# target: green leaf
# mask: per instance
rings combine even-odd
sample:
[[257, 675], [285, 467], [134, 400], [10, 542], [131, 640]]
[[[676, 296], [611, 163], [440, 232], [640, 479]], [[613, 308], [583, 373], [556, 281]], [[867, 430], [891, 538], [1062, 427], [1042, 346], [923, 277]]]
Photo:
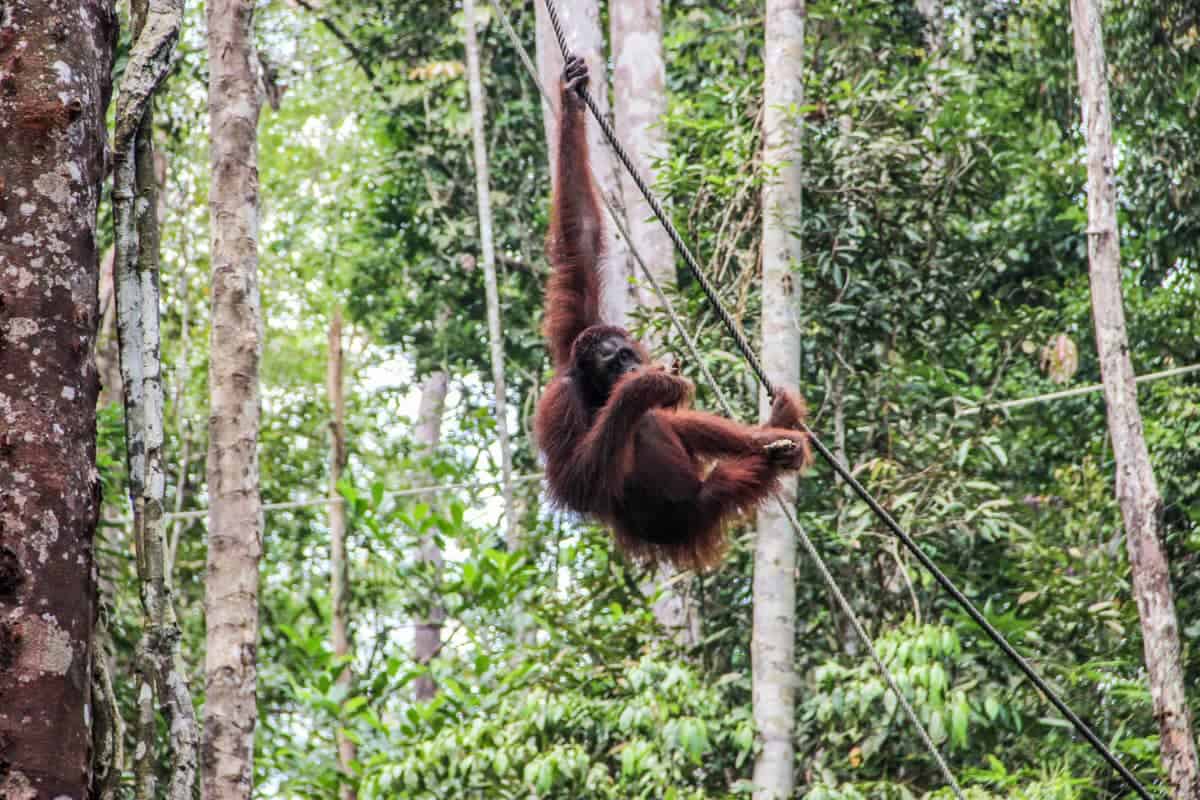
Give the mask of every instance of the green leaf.
[[960, 696], [952, 707], [951, 726], [951, 740], [953, 745], [960, 749], [966, 749], [967, 739], [969, 716], [969, 709], [965, 697]]
[[989, 720], [995, 721], [1001, 709], [1000, 703], [993, 696], [989, 695], [984, 700], [984, 711]]
[[943, 714], [941, 710], [933, 710], [930, 715], [928, 729], [930, 737], [934, 743], [939, 745], [945, 741], [947, 737], [947, 733]]

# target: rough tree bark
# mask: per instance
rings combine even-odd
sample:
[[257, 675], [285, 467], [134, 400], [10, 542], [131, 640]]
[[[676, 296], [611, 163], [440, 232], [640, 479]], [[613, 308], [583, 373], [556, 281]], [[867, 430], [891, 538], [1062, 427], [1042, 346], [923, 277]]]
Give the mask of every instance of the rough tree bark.
[[1145, 658], [1155, 717], [1159, 725], [1161, 757], [1175, 800], [1200, 799], [1200, 771], [1181, 664], [1179, 631], [1166, 556], [1162, 543], [1163, 504], [1154, 476], [1144, 436], [1126, 330], [1121, 288], [1119, 236], [1116, 212], [1115, 170], [1106, 62], [1098, 0], [1071, 0], [1071, 12], [1088, 156], [1088, 216], [1089, 270], [1094, 327], [1106, 402], [1108, 423], [1116, 464], [1116, 493], [1123, 517], [1135, 599], [1140, 616]]
[[[589, 91], [603, 114], [609, 115], [609, 103], [604, 39], [598, 0], [559, 0], [556, 5], [568, 44], [574, 54], [584, 58], [589, 68], [590, 80]], [[601, 314], [607, 323], [625, 326], [630, 299], [632, 268], [627, 245], [613, 225], [606, 226], [605, 257], [601, 265], [602, 283]], [[543, 99], [543, 119], [551, 162], [558, 151], [558, 88], [564, 63], [543, 1], [534, 2], [536, 13], [538, 74], [552, 101], [553, 107]], [[587, 132], [591, 165], [599, 190], [625, 219], [618, 173], [619, 166], [597, 125], [589, 124]]]
[[[794, 233], [799, 227], [801, 188], [800, 134], [795, 110], [802, 104], [805, 0], [766, 0], [763, 148], [763, 169], [769, 177], [763, 186], [763, 219], [762, 362], [771, 380], [782, 386], [798, 386], [800, 375], [799, 281], [793, 275], [800, 262], [800, 240]], [[758, 515], [753, 588], [752, 681], [753, 714], [761, 748], [753, 772], [755, 800], [775, 800], [794, 796], [794, 732], [795, 543], [788, 519], [775, 502], [766, 504]], [[793, 476], [783, 480], [779, 496], [789, 508], [795, 505], [799, 481]], [[760, 417], [765, 420], [769, 414], [769, 401], [762, 397]]]
[[[614, 55], [613, 93], [616, 130], [620, 131], [625, 146], [643, 177], [653, 183], [656, 175], [655, 162], [667, 157], [668, 147], [663, 121], [667, 108], [666, 80], [663, 50], [662, 8], [660, 0], [613, 0], [609, 7], [611, 44]], [[673, 244], [628, 173], [619, 169], [630, 237], [657, 281], [664, 288], [673, 286], [676, 278]], [[692, 646], [699, 642], [700, 622], [697, 605], [685, 590], [686, 584], [676, 581], [673, 570], [664, 566], [646, 588], [658, 597], [653, 608], [656, 619], [681, 645]], [[659, 307], [659, 299], [640, 274], [633, 300], [651, 310]], [[651, 339], [654, 350], [661, 343]]]
[[[343, 315], [340, 309], [336, 309], [329, 328], [326, 383], [331, 413], [331, 439], [329, 496], [330, 502], [328, 506], [331, 547], [330, 561], [331, 579], [332, 645], [335, 658], [344, 659], [351, 655], [348, 604], [349, 571], [346, 552], [347, 512], [339, 490], [339, 484], [348, 458], [344, 387], [344, 356], [342, 344]], [[352, 766], [357, 754], [355, 744], [340, 727], [336, 735], [339, 765], [345, 776], [353, 776]], [[339, 674], [336, 682], [348, 691], [353, 679], [351, 666], [348, 662]], [[352, 783], [345, 781], [339, 789], [340, 800], [353, 800], [356, 794]]]
[[134, 40], [117, 99], [114, 144], [114, 283], [133, 526], [144, 628], [137, 646], [138, 692], [138, 728], [134, 764], [136, 796], [149, 800], [157, 797], [159, 724], [157, 710], [162, 707], [167, 722], [169, 755], [167, 800], [190, 800], [195, 782], [198, 741], [197, 723], [180, 650], [181, 635], [174, 613], [167, 576], [164, 513], [164, 400], [161, 373], [158, 189], [153, 146], [152, 97], [166, 75], [182, 21], [183, 5], [179, 0], [133, 0], [131, 14]]
[[105, 121], [117, 24], [111, 1], [82, 0], [67, 10], [52, 2], [29, 0], [0, 7], [0, 377], [0, 562], [0, 798], [90, 798], [92, 762], [92, 643], [97, 609], [92, 543], [99, 513], [100, 485], [95, 465], [97, 373], [92, 353], [98, 322], [97, 202], [104, 173]]
[[210, 0], [207, 6], [208, 26], [211, 189], [210, 196], [212, 281], [209, 448], [206, 474], [210, 498], [206, 593], [206, 695], [202, 769], [205, 800], [244, 800], [251, 796], [256, 702], [259, 562], [262, 550], [262, 518], [257, 451], [259, 420], [258, 373], [263, 339], [257, 271], [258, 204], [257, 129], [259, 110], [255, 64], [252, 0]]
[[[415, 435], [420, 454], [432, 458], [440, 442], [442, 419], [448, 387], [448, 375], [444, 372], [439, 371], [428, 375], [422, 386]], [[441, 649], [441, 629], [446, 614], [436, 593], [430, 593], [423, 617], [417, 620], [414, 631], [414, 660], [420, 664], [427, 664]], [[418, 557], [419, 562], [428, 564], [435, 580], [440, 575], [443, 561], [441, 552], [433, 537], [426, 537], [421, 542]], [[436, 696], [437, 686], [430, 675], [421, 675], [414, 683], [414, 693], [416, 701], [426, 701]]]
[[522, 544], [514, 515], [512, 475], [512, 455], [508, 424], [504, 354], [497, 281], [490, 192], [490, 180], [487, 147], [485, 138], [486, 106], [481, 74], [479, 51], [475, 28], [475, 0], [464, 0], [465, 44], [471, 108], [481, 253], [484, 272], [490, 349], [494, 387], [496, 421], [502, 465], [505, 541], [510, 553], [518, 550]]

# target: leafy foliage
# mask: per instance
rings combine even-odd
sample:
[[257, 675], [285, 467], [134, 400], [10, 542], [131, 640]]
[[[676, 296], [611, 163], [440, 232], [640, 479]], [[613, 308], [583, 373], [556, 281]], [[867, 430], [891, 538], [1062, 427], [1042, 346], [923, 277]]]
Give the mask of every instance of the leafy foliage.
[[[683, 648], [656, 626], [643, 572], [613, 559], [606, 535], [543, 505], [532, 482], [519, 495], [525, 550], [503, 549], [497, 496], [488, 486], [412, 494], [413, 486], [474, 484], [497, 476], [471, 161], [459, 12], [453, 4], [356, 1], [322, 6], [342, 38], [306, 9], [271, 2], [260, 10], [260, 49], [286, 91], [279, 111], [265, 111], [260, 136], [264, 198], [261, 269], [268, 343], [263, 369], [262, 495], [269, 502], [313, 501], [268, 513], [263, 570], [256, 774], [259, 797], [333, 798], [347, 782], [363, 797], [723, 798], [749, 795], [755, 741], [751, 715], [749, 528], [738, 529], [727, 565], [709, 576], [675, 575], [703, 616], [699, 644]], [[803, 254], [797, 273], [805, 387], [817, 430], [963, 589], [1149, 783], [1161, 776], [1100, 394], [1087, 394], [999, 414], [994, 402], [1098, 382], [1087, 288], [1083, 163], [1067, 7], [1060, 1], [945, 0], [942, 50], [930, 51], [929, 25], [912, 2], [809, 0], [803, 127]], [[918, 713], [973, 798], [1107, 798], [1121, 795], [1120, 783], [1013, 672], [869, 514], [820, 466], [803, 483], [800, 514]], [[1196, 243], [1200, 230], [1200, 21], [1191, 2], [1110, 1], [1105, 10], [1117, 140], [1125, 296], [1134, 364], [1141, 373], [1200, 362]], [[666, 4], [670, 150], [658, 178], [667, 205], [745, 330], [757, 330], [761, 168], [762, 3], [683, 0]], [[938, 772], [809, 564], [797, 566], [797, 782], [808, 798], [949, 798]], [[164, 217], [164, 351], [168, 372], [169, 503], [186, 512], [206, 506], [207, 160], [202, 13], [191, 9], [174, 75], [158, 111], [167, 166]], [[538, 97], [494, 19], [481, 22], [505, 340], [522, 471], [537, 470], [526, 421], [547, 369], [538, 332], [547, 169]], [[1200, 389], [1195, 375], [1143, 385], [1139, 398], [1159, 484], [1190, 687], [1200, 673]], [[351, 461], [340, 491], [349, 510], [353, 658], [336, 660], [329, 643], [328, 470], [325, 328], [335, 304], [354, 317], [347, 343]], [[114, 521], [103, 529], [100, 560], [119, 699], [131, 719], [133, 644], [139, 635], [128, 529]], [[202, 702], [204, 520], [173, 519], [175, 590], [196, 701]], [[695, 286], [682, 273], [672, 294], [722, 388], [746, 419], [755, 417], [758, 395]], [[430, 454], [412, 441], [417, 380], [436, 369], [453, 378], [440, 447]], [[125, 516], [119, 416], [100, 411], [100, 464], [109, 521]], [[412, 623], [437, 604], [445, 610], [441, 652], [427, 665], [411, 657]], [[352, 775], [338, 768], [334, 735], [341, 728], [359, 745]], [[511, 3], [523, 39], [533, 43], [532, 3]], [[415, 703], [412, 682], [427, 675], [439, 686], [436, 700]], [[439, 571], [415, 557], [431, 541], [446, 557]], [[666, 332], [663, 319], [636, 313], [639, 328]], [[347, 665], [356, 677], [348, 690], [335, 682]], [[1072, 357], [1043, 363], [1046, 347]]]

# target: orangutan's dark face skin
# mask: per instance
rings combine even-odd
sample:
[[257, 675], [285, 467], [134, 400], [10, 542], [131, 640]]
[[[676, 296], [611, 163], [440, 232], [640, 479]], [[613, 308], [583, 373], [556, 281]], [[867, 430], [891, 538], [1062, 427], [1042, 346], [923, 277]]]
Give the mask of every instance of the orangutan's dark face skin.
[[642, 367], [642, 361], [637, 351], [625, 336], [613, 335], [600, 341], [591, 355], [589, 376], [594, 387], [607, 398], [618, 380], [627, 373], [634, 372]]

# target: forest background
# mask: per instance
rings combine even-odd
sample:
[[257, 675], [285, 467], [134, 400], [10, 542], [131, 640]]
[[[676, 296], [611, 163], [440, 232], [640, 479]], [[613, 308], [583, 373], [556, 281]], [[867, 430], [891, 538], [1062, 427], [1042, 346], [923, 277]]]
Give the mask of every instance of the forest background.
[[[752, 523], [740, 527], [721, 570], [657, 579], [615, 555], [606, 533], [545, 506], [536, 480], [518, 482], [512, 507], [521, 547], [505, 536], [498, 487], [443, 488], [500, 479], [461, 10], [451, 3], [260, 3], [255, 34], [267, 104], [259, 127], [260, 269], [264, 326], [259, 460], [264, 504], [323, 499], [330, 477], [329, 328], [344, 311], [346, 563], [350, 655], [334, 655], [328, 503], [265, 510], [254, 779], [258, 797], [452, 797], [701, 798], [748, 794], [756, 744], [751, 704]], [[814, 0], [807, 8], [801, 139], [803, 202], [797, 229], [802, 386], [821, 434], [941, 565], [1149, 783], [1161, 769], [1100, 392], [1004, 411], [993, 404], [1100, 381], [1089, 310], [1084, 152], [1069, 12], [1065, 2]], [[973, 797], [1120, 797], [1121, 782], [1024, 683], [823, 464], [800, 482], [799, 519], [830, 562], [933, 738]], [[1200, 12], [1188, 1], [1113, 0], [1105, 4], [1130, 350], [1138, 374], [1200, 363]], [[764, 35], [761, 3], [674, 0], [662, 6], [667, 105], [655, 186], [742, 326], [759, 330], [760, 282]], [[203, 703], [205, 531], [209, 348], [209, 144], [204, 10], [189, 7], [172, 71], [154, 103], [161, 172], [163, 359], [166, 369], [167, 542], [186, 673], [198, 706]], [[802, 557], [795, 572], [796, 782], [811, 798], [949, 796], [939, 774], [812, 568]], [[510, 431], [517, 476], [539, 470], [528, 421], [549, 369], [539, 332], [549, 177], [540, 98], [488, 4], [478, 10]], [[1165, 509], [1165, 539], [1178, 608], [1186, 686], [1200, 679], [1200, 384], [1195, 375], [1144, 384], [1138, 396]], [[122, 407], [110, 390], [98, 409], [105, 510], [97, 548], [110, 669], [123, 717], [136, 717], [135, 653], [142, 622], [129, 526]], [[711, 370], [744, 419], [756, 418], [758, 393], [696, 285], [681, 271], [669, 288]], [[629, 323], [664, 355], [685, 356], [662, 316], [632, 297]], [[512, 6], [521, 39], [535, 41], [533, 4]], [[338, 765], [339, 737], [356, 745], [349, 774]]]

